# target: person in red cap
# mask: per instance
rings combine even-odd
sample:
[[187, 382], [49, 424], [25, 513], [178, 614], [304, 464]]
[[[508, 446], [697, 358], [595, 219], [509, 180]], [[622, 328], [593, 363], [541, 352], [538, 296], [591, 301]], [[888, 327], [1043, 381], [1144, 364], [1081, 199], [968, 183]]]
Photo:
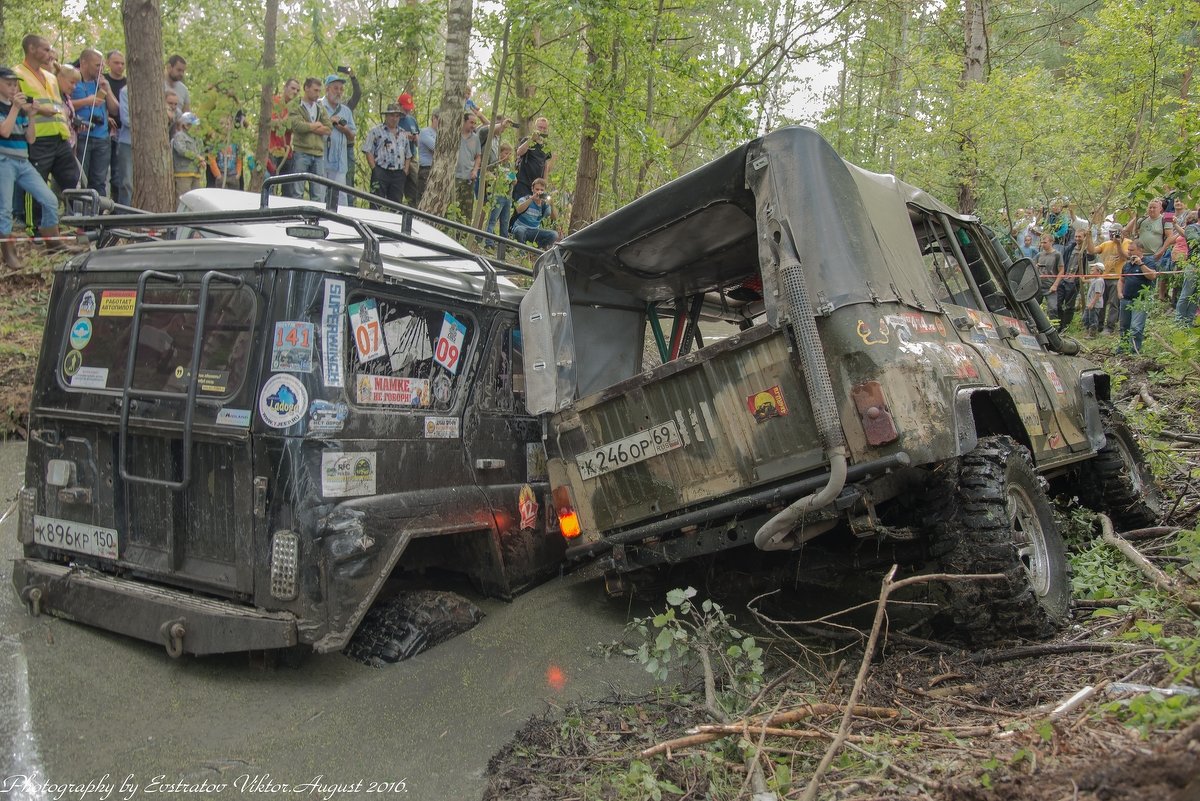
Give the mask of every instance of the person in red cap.
[[405, 164], [406, 181], [403, 194], [408, 205], [418, 206], [421, 196], [421, 186], [419, 178], [418, 152], [417, 141], [420, 130], [420, 126], [413, 115], [415, 104], [412, 94], [406, 92], [399, 95], [397, 102], [403, 113], [398, 126], [408, 134], [408, 154]]

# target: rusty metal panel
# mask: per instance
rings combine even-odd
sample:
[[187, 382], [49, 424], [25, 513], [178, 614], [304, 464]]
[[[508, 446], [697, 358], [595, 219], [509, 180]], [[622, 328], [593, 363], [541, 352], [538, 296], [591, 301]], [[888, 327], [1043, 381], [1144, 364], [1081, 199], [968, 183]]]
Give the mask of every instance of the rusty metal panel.
[[[663, 423], [675, 422], [684, 446], [580, 482], [580, 496], [590, 499], [596, 525], [602, 530], [620, 527], [821, 466], [824, 458], [801, 377], [794, 371], [782, 333], [768, 335], [748, 337], [746, 344], [725, 349], [706, 360], [704, 350], [684, 360], [655, 369], [635, 386], [579, 411], [588, 449], [597, 448]], [[568, 461], [581, 454], [567, 453]]]

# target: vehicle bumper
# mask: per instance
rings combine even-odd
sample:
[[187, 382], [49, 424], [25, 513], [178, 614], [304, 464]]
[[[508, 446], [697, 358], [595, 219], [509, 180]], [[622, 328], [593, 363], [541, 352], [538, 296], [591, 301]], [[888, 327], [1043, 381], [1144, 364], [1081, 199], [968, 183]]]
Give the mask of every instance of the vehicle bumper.
[[20, 598], [34, 614], [46, 613], [163, 645], [173, 657], [185, 652], [197, 655], [217, 653], [285, 648], [297, 644], [296, 616], [282, 612], [266, 612], [230, 602], [206, 598], [189, 593], [33, 559], [19, 559], [14, 562], [13, 583]]

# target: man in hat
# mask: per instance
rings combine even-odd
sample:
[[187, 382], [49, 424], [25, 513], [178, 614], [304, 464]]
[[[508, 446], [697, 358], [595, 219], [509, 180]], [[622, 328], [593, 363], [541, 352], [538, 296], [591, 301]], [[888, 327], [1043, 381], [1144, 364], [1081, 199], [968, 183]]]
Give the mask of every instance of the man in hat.
[[406, 180], [404, 186], [404, 196], [410, 206], [417, 206], [420, 200], [421, 190], [419, 175], [419, 165], [418, 142], [420, 127], [413, 113], [415, 109], [414, 97], [409, 93], [405, 92], [399, 96], [397, 102], [403, 113], [398, 123], [400, 128], [406, 132], [408, 140], [408, 154], [406, 164]]
[[13, 224], [12, 207], [14, 187], [20, 186], [41, 205], [41, 229], [57, 231], [58, 217], [57, 199], [29, 160], [29, 146], [35, 141], [33, 101], [20, 91], [18, 75], [7, 67], [0, 67], [0, 254], [5, 265], [14, 270], [25, 269], [11, 238]]
[[[348, 148], [353, 146], [357, 132], [352, 110], [342, 102], [346, 81], [344, 77], [338, 74], [330, 74], [325, 80], [325, 95], [320, 102], [331, 122], [332, 131], [325, 143], [324, 168], [324, 176], [332, 180], [345, 185], [349, 166]], [[345, 193], [339, 193], [338, 204], [348, 205], [348, 199]]]
[[410, 149], [408, 134], [398, 125], [403, 112], [400, 104], [391, 104], [384, 111], [384, 122], [370, 129], [361, 148], [371, 168], [371, 193], [397, 203], [403, 202], [406, 179], [405, 169], [408, 162]]

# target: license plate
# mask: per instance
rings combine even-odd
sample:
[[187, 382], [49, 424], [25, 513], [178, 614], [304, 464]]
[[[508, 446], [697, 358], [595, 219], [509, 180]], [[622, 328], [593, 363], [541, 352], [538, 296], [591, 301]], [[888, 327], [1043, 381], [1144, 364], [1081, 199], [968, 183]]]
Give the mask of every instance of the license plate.
[[111, 559], [118, 559], [118, 534], [116, 530], [86, 524], [34, 515], [34, 543], [40, 545]]
[[668, 421], [616, 441], [601, 446], [594, 450], [575, 457], [583, 479], [590, 479], [635, 464], [642, 462], [666, 452], [684, 447], [675, 421]]

